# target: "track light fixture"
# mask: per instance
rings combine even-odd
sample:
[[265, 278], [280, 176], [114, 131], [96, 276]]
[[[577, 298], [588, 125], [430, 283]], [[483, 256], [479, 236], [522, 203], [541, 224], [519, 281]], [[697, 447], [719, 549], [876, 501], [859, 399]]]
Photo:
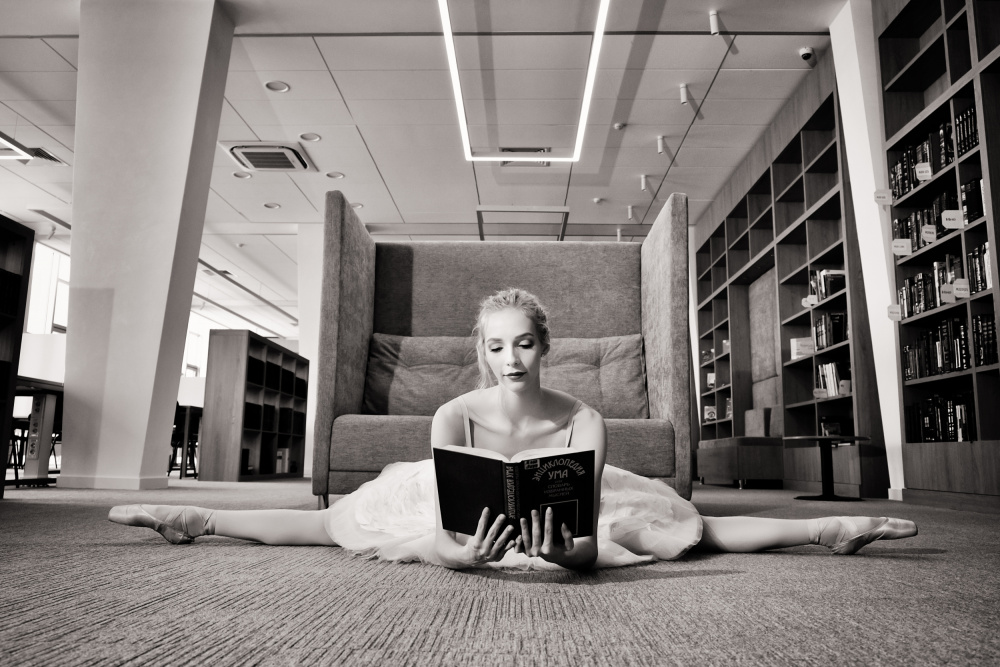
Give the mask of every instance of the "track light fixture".
[[627, 219], [630, 220], [634, 220], [633, 213], [633, 205], [628, 205], [627, 208]]
[[657, 137], [657, 150], [658, 154], [663, 154], [665, 151], [665, 145], [664, 136], [661, 135]]
[[640, 177], [640, 187], [641, 191], [648, 191], [647, 181], [647, 177], [644, 173]]
[[716, 10], [710, 10], [709, 14], [710, 26], [710, 33], [713, 35], [717, 35], [720, 33], [718, 11]]
[[681, 83], [680, 86], [680, 101], [682, 105], [687, 105], [689, 101], [688, 88], [687, 83]]
[[621, 229], [619, 226], [617, 229], [617, 242], [621, 242]]

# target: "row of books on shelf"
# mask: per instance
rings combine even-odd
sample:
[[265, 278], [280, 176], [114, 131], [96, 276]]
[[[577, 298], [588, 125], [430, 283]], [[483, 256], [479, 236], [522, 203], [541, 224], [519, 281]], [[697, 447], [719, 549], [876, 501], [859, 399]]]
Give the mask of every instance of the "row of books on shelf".
[[890, 186], [895, 200], [904, 195], [924, 181], [930, 179], [933, 174], [951, 164], [954, 159], [954, 145], [952, 139], [952, 126], [950, 122], [941, 124], [937, 132], [929, 133], [927, 138], [918, 144], [909, 146], [902, 150], [898, 160], [889, 169]]
[[906, 406], [904, 413], [905, 417], [907, 437], [910, 442], [963, 442], [976, 440], [974, 409], [974, 398], [971, 393], [961, 393], [951, 397], [944, 397], [936, 395], [922, 399], [917, 404]]
[[240, 475], [298, 473], [299, 465], [297, 461], [292, 460], [290, 448], [275, 448], [273, 461], [262, 453], [259, 468], [255, 470], [251, 463], [251, 451], [247, 448], [241, 448]]
[[975, 248], [967, 254], [970, 292], [975, 293], [993, 287], [992, 274], [992, 261], [990, 253], [989, 242], [987, 241], [982, 245]]
[[979, 137], [977, 119], [977, 114], [975, 106], [971, 106], [970, 108], [956, 115], [955, 143], [958, 155], [962, 155], [979, 145]]
[[831, 295], [836, 293], [844, 289], [846, 285], [846, 271], [842, 269], [823, 269], [810, 271], [809, 289], [810, 303], [814, 304], [827, 298]]
[[934, 261], [930, 272], [923, 272], [904, 279], [897, 291], [901, 318], [905, 319], [931, 310], [969, 295], [970, 287], [965, 278], [963, 267], [959, 255], [946, 254], [944, 261]]
[[967, 328], [964, 320], [957, 317], [943, 319], [934, 330], [921, 332], [915, 343], [902, 346], [901, 362], [904, 380], [910, 380], [968, 369], [971, 365], [971, 357], [968, 342]]
[[[922, 247], [931, 243], [947, 233], [944, 218], [944, 211], [957, 211], [958, 201], [952, 193], [941, 192], [931, 203], [929, 207], [911, 212], [905, 216], [894, 218], [892, 224], [893, 252], [897, 255], [907, 255]], [[909, 244], [898, 242], [908, 240]]]
[[847, 340], [849, 336], [846, 312], [826, 312], [817, 315], [813, 329], [813, 338], [815, 342], [815, 349], [820, 350]]
[[816, 381], [814, 393], [814, 398], [829, 398], [851, 394], [851, 381], [850, 364], [842, 362], [829, 362], [816, 365]]
[[981, 367], [993, 364], [1000, 363], [998, 356], [998, 344], [996, 332], [996, 323], [992, 314], [978, 314], [973, 317], [972, 327], [973, 337], [973, 352], [976, 365]]
[[960, 187], [961, 208], [965, 222], [976, 220], [984, 215], [983, 198], [983, 178], [978, 178], [963, 183]]

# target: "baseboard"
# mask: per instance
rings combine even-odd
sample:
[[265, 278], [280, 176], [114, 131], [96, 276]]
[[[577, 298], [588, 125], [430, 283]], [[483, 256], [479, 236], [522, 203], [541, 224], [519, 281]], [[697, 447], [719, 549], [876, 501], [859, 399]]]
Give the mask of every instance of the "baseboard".
[[1000, 514], [1000, 496], [914, 489], [903, 489], [902, 494], [903, 502], [959, 510], [993, 514]]
[[89, 476], [75, 476], [62, 474], [57, 478], [56, 486], [60, 488], [132, 490], [156, 490], [168, 488], [168, 479], [165, 475], [153, 477], [111, 477]]

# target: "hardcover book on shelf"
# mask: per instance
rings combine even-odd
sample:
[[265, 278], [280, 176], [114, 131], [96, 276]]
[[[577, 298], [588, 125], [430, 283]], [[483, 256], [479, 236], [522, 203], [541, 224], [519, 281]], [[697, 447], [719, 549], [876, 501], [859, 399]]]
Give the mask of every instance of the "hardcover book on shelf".
[[557, 529], [563, 522], [576, 537], [593, 536], [595, 463], [594, 451], [574, 448], [551, 448], [526, 450], [509, 459], [498, 453], [484, 449], [448, 446], [432, 449], [443, 529], [470, 535], [475, 535], [484, 507], [489, 508], [491, 522], [501, 513], [506, 516], [507, 524], [514, 526], [515, 535], [520, 533], [519, 518], [524, 517], [531, 521], [531, 510], [538, 510], [543, 520], [547, 509], [553, 509], [553, 524]]

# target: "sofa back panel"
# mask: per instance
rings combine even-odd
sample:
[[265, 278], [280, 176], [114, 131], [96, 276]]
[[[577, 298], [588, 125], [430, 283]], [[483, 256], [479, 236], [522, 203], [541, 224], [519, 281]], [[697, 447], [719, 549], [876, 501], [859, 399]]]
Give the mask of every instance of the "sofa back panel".
[[[335, 420], [333, 430], [334, 435], [331, 456], [331, 470], [361, 472], [378, 472], [388, 464], [398, 461], [414, 461], [431, 458], [430, 437], [432, 417], [404, 416], [342, 415]], [[642, 475], [656, 477], [672, 477], [675, 471], [674, 450], [674, 432], [671, 423], [661, 420], [608, 419], [606, 423], [608, 435], [608, 450], [607, 463]]]
[[[369, 351], [363, 405], [364, 413], [378, 415], [415, 415], [432, 416], [441, 405], [476, 388], [479, 375], [475, 348], [472, 338], [439, 336], [407, 337], [376, 333], [372, 335]], [[607, 418], [645, 419], [648, 415], [642, 357], [642, 343], [640, 334], [600, 338], [552, 338], [550, 352], [542, 358], [540, 372], [542, 386], [566, 392], [583, 401]]]
[[641, 333], [640, 274], [640, 244], [624, 243], [555, 242], [522, 243], [518, 242], [389, 242], [376, 244], [374, 332], [410, 336], [469, 336], [481, 301], [492, 292], [509, 287], [519, 287], [533, 292], [548, 309], [553, 337], [593, 338]]

